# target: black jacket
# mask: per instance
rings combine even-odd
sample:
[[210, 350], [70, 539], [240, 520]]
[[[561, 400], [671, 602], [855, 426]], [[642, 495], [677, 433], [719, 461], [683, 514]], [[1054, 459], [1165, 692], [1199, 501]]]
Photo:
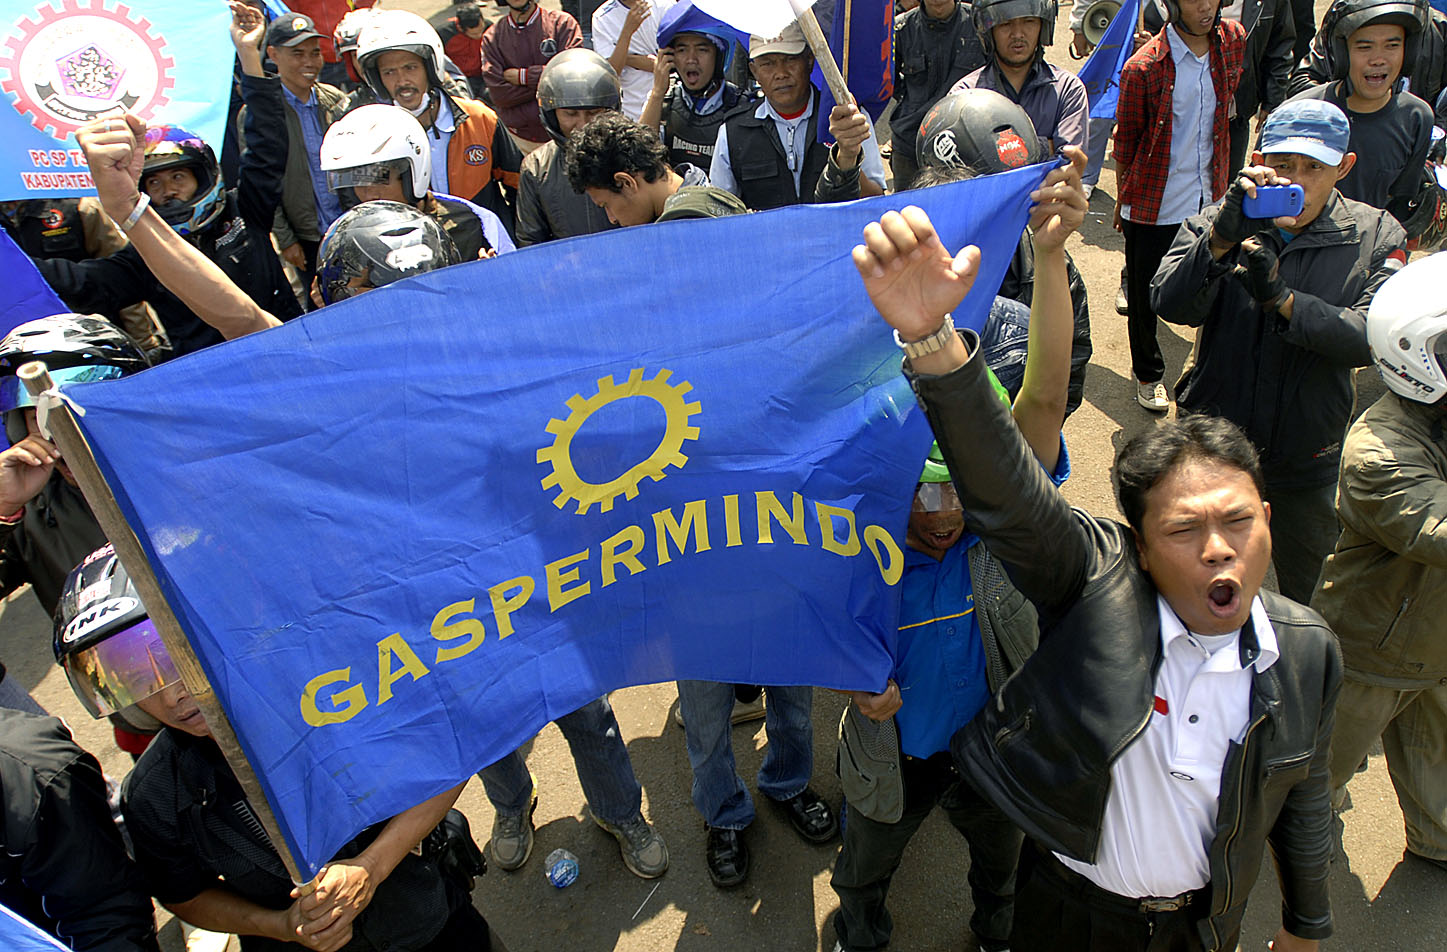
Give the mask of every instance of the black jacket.
[[986, 64], [988, 59], [972, 21], [972, 6], [960, 1], [950, 17], [938, 21], [929, 17], [922, 5], [895, 17], [895, 109], [889, 121], [894, 152], [914, 158], [918, 129], [929, 109], [945, 95], [958, 81]]
[[[287, 131], [280, 79], [247, 77], [241, 83], [246, 105], [246, 149], [241, 159], [240, 184], [228, 192], [226, 209], [215, 223], [192, 239], [196, 246], [259, 306], [284, 321], [303, 313], [270, 240], [275, 211], [281, 199], [288, 147]], [[38, 258], [36, 265], [67, 306], [79, 313], [104, 313], [145, 300], [152, 304], [177, 356], [223, 341], [221, 334], [206, 324], [156, 279], [132, 245], [108, 257], [78, 262]]]
[[[290, 904], [291, 881], [218, 746], [210, 737], [197, 737], [167, 727], [159, 733], [122, 784], [122, 806], [142, 875], [151, 892], [163, 903], [187, 902], [209, 888], [224, 888], [263, 907], [282, 910]], [[341, 952], [413, 952], [435, 939], [452, 913], [469, 900], [431, 864], [410, 853], [378, 887], [370, 904], [353, 922], [353, 938]], [[257, 936], [243, 936], [243, 952], [296, 952], [301, 946]], [[383, 826], [377, 824], [343, 847], [337, 858], [354, 857], [372, 841]]]
[[[971, 723], [955, 734], [950, 747], [956, 765], [981, 792], [1042, 846], [1093, 863], [1111, 783], [1110, 764], [1143, 732], [1153, 709], [1155, 676], [1161, 657], [1157, 590], [1139, 565], [1130, 528], [1071, 508], [1041, 468], [985, 376], [983, 361], [973, 359], [953, 374], [913, 380], [964, 505], [967, 531], [977, 533], [1039, 613], [1039, 648]], [[1209, 916], [1200, 923], [1201, 941], [1212, 952], [1236, 934], [1267, 843], [1278, 865], [1286, 929], [1303, 938], [1324, 938], [1332, 929], [1326, 879], [1332, 841], [1327, 768], [1328, 748], [1342, 670], [1332, 633], [1314, 612], [1269, 592], [1261, 592], [1279, 644], [1280, 658], [1252, 680], [1250, 722], [1241, 744], [1232, 744], [1223, 769], [1216, 833], [1210, 845]], [[1243, 651], [1256, 644], [1249, 626], [1242, 633]]]
[[675, 79], [665, 96], [662, 106], [660, 139], [669, 151], [669, 165], [676, 166], [685, 163], [708, 169], [714, 152], [718, 130], [735, 110], [756, 106], [756, 100], [749, 100], [733, 83], [723, 82], [721, 104], [711, 113], [699, 114], [690, 103], [690, 96], [680, 81]]
[[1273, 110], [1288, 98], [1288, 85], [1294, 63], [1293, 52], [1296, 36], [1290, 0], [1244, 0], [1241, 22], [1248, 35], [1241, 78], [1235, 95], [1236, 114], [1249, 120], [1261, 108]]
[[1259, 450], [1268, 487], [1284, 490], [1323, 487], [1336, 481], [1341, 448], [1352, 404], [1352, 369], [1371, 363], [1365, 330], [1366, 310], [1377, 290], [1403, 261], [1404, 231], [1388, 212], [1334, 194], [1318, 217], [1288, 245], [1273, 226], [1257, 236], [1280, 255], [1280, 275], [1295, 296], [1291, 321], [1263, 310], [1232, 275], [1240, 253], [1236, 248], [1217, 263], [1208, 249], [1209, 232], [1219, 205], [1183, 222], [1152, 283], [1152, 305], [1165, 321], [1199, 328], [1194, 362], [1177, 384], [1180, 409], [1225, 417], [1241, 427]]
[[[1447, 85], [1447, 16], [1432, 8], [1429, 25], [1422, 37], [1416, 63], [1407, 70], [1411, 93], [1433, 106]], [[1290, 77], [1288, 95], [1293, 96], [1315, 86], [1323, 85], [1331, 79], [1326, 68], [1322, 34], [1318, 31], [1311, 41], [1309, 52], [1296, 66]]]
[[743, 109], [726, 119], [729, 165], [739, 189], [739, 196], [749, 208], [758, 211], [812, 201], [831, 150], [816, 140], [814, 133], [820, 97], [817, 92], [813, 95], [809, 113], [797, 134], [811, 136], [805, 155], [804, 166], [797, 191], [785, 150], [773, 119], [766, 114], [762, 119], [755, 115], [756, 109]]
[[66, 482], [58, 472], [54, 472], [38, 494], [24, 506], [24, 517], [16, 524], [0, 523], [0, 595], [6, 595], [28, 582], [47, 615], [53, 616], [68, 573], [96, 549], [106, 544], [107, 539], [80, 491]]
[[3, 798], [3, 830], [0, 836], [0, 902], [78, 952], [154, 952], [158, 949], [151, 902], [125, 849], [107, 804], [105, 779], [95, 758], [76, 745], [61, 720], [0, 708], [0, 794]]

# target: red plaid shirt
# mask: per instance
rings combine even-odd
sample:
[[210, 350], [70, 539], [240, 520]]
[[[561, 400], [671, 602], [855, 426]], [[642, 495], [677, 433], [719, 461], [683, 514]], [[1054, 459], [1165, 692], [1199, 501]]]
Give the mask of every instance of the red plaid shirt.
[[[1121, 72], [1114, 154], [1118, 171], [1118, 205], [1130, 205], [1130, 220], [1138, 224], [1155, 224], [1170, 170], [1175, 65], [1166, 31], [1171, 26], [1167, 25], [1128, 60]], [[1221, 199], [1227, 187], [1230, 142], [1228, 110], [1240, 81], [1247, 36], [1243, 27], [1234, 20], [1224, 19], [1216, 26], [1209, 53], [1209, 67], [1216, 93], [1216, 105], [1213, 127], [1214, 153], [1212, 159], [1212, 201]]]

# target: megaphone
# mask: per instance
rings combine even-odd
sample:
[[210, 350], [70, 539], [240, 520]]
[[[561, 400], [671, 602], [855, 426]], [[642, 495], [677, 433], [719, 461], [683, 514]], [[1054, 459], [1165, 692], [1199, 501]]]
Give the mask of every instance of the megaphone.
[[1088, 42], [1093, 46], [1098, 45], [1106, 30], [1121, 7], [1121, 3], [1116, 0], [1096, 0], [1086, 9], [1083, 19], [1083, 34]]

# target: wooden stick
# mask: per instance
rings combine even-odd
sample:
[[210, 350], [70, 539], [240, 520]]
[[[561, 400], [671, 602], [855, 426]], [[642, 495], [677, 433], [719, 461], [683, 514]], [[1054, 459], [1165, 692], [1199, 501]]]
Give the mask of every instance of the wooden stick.
[[846, 105], [853, 102], [852, 96], [829, 47], [827, 39], [824, 35], [810, 4], [807, 0], [789, 0], [798, 22], [813, 53], [816, 61], [820, 66], [826, 82], [838, 105]]
[[[164, 596], [144, 551], [121, 511], [94, 458], [91, 448], [76, 424], [69, 405], [61, 412], [50, 412], [46, 418], [53, 439], [101, 527], [141, 597], [149, 615], [189, 693], [201, 709], [213, 737], [226, 758], [292, 880], [309, 893], [314, 887], [290, 852], [265, 793], [242, 750], [231, 725], [184, 632]], [[16, 374], [35, 398], [55, 386], [43, 362], [33, 361], [22, 366]]]
[[842, 74], [847, 87], [850, 71], [852, 12], [852, 0], [845, 0], [843, 14], [845, 18], [843, 36], [842, 67]]

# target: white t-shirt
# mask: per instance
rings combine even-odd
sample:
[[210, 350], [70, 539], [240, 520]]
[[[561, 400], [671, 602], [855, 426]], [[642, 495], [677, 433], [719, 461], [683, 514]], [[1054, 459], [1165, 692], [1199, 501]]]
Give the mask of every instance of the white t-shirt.
[[[592, 19], [592, 37], [595, 51], [605, 58], [610, 58], [617, 46], [630, 9], [617, 0], [608, 0], [594, 12]], [[654, 82], [652, 72], [626, 66], [620, 73], [622, 92], [622, 112], [632, 119], [639, 119]], [[657, 34], [662, 15], [672, 6], [675, 0], [634, 0], [650, 7], [652, 12], [632, 35], [628, 48], [631, 54], [656, 55], [658, 51]]]

